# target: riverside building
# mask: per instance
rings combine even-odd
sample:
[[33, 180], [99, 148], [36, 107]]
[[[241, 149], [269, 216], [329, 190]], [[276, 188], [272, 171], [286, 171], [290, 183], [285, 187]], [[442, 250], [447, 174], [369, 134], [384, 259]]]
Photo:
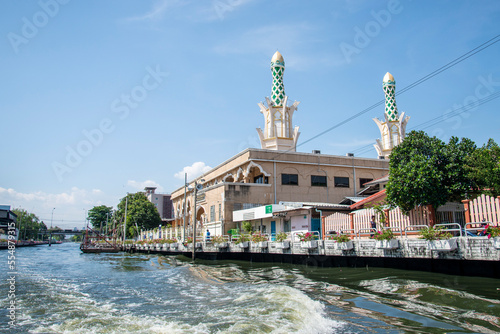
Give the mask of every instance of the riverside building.
[[[251, 221], [257, 229], [267, 233], [288, 232], [296, 230], [311, 230], [328, 211], [349, 210], [349, 205], [338, 204], [346, 197], [356, 197], [366, 183], [384, 176], [388, 174], [388, 160], [384, 158], [387, 150], [383, 149], [378, 159], [354, 157], [351, 153], [346, 156], [326, 155], [317, 150], [310, 153], [296, 152], [297, 141], [300, 134], [298, 126], [292, 127], [293, 115], [298, 109], [299, 102], [290, 103], [285, 93], [283, 79], [285, 63], [281, 54], [277, 51], [271, 59], [271, 71], [273, 76], [271, 97], [266, 97], [266, 103], [257, 103], [264, 118], [264, 130], [257, 129], [260, 140], [261, 148], [249, 148], [230, 158], [191, 182], [188, 187], [182, 187], [172, 192], [171, 197], [174, 208], [174, 218], [172, 225], [175, 234], [184, 238], [184, 233], [190, 234], [194, 215], [197, 222], [196, 228], [204, 233], [208, 229], [211, 235], [226, 234], [230, 229], [238, 228], [242, 220]], [[193, 193], [197, 184], [196, 209]]]

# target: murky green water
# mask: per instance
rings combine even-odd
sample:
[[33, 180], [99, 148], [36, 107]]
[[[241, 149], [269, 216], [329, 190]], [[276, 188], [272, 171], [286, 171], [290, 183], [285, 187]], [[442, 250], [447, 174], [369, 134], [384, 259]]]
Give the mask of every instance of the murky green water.
[[[18, 333], [464, 333], [500, 333], [500, 279], [461, 277], [419, 272], [373, 268], [327, 268], [240, 262], [216, 262], [197, 260], [194, 265], [188, 258], [138, 254], [81, 254], [76, 243], [16, 249], [16, 299], [18, 306], [14, 328], [8, 324], [9, 283], [6, 269], [1, 272], [0, 301], [2, 306], [0, 325], [5, 332]], [[0, 251], [0, 261], [7, 270], [7, 251]]]

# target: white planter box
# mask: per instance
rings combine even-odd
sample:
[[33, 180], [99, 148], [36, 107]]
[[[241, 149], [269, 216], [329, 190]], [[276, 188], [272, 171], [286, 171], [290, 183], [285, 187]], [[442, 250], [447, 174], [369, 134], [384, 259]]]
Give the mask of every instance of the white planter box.
[[213, 245], [217, 248], [219, 248], [223, 249], [228, 247], [228, 243], [227, 242], [223, 242], [221, 243], [217, 243]]
[[499, 249], [500, 249], [500, 237], [495, 237], [490, 239], [494, 248]]
[[314, 249], [318, 247], [318, 243], [317, 240], [313, 240], [311, 241], [302, 241], [300, 242], [301, 248], [306, 249]]
[[290, 247], [290, 242], [288, 241], [282, 241], [284, 242], [280, 242], [276, 243], [276, 248], [279, 249], [289, 249]]
[[352, 241], [348, 241], [346, 242], [335, 242], [334, 247], [335, 249], [340, 250], [349, 250], [353, 249], [353, 243]]
[[241, 242], [238, 244], [236, 245], [240, 248], [248, 248], [249, 246], [249, 242], [247, 241], [243, 241], [245, 242]]
[[169, 249], [177, 249], [179, 245], [177, 244], [179, 243], [171, 243], [169, 247], [171, 248]]
[[[196, 247], [197, 249], [202, 248], [202, 243], [200, 242], [196, 242]], [[188, 243], [187, 246], [187, 248], [192, 250], [193, 247], [193, 243]]]
[[399, 247], [399, 243], [397, 239], [391, 239], [389, 240], [377, 240], [376, 243], [376, 248], [381, 249], [396, 249]]
[[158, 243], [157, 245], [156, 243], [156, 248], [157, 250], [161, 250], [162, 246], [162, 244]]
[[451, 251], [456, 249], [457, 247], [457, 240], [456, 238], [452, 238], [452, 239], [428, 241], [428, 245], [429, 249], [436, 251]]
[[163, 250], [168, 250], [169, 249], [169, 245], [170, 244], [167, 243], [163, 244], [163, 248], [162, 246]]
[[268, 242], [266, 241], [262, 241], [264, 242], [257, 242], [256, 244], [257, 248], [267, 248], [268, 246]]

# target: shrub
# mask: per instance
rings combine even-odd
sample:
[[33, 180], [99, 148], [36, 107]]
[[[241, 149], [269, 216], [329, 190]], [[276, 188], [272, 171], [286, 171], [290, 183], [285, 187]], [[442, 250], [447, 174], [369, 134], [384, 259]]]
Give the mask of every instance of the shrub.
[[500, 235], [500, 226], [491, 226], [487, 225], [485, 229], [485, 230], [484, 234], [488, 236], [488, 238], [495, 237], [499, 237]]
[[306, 232], [305, 234], [303, 233], [299, 233], [298, 236], [301, 242], [302, 241], [310, 241], [318, 239], [318, 236], [310, 232]]
[[334, 240], [339, 243], [346, 242], [350, 241], [350, 240], [349, 236], [338, 233], [335, 234], [327, 236], [327, 240]]
[[254, 233], [251, 238], [251, 241], [254, 242], [263, 242], [268, 240], [268, 237], [266, 235], [259, 233]]
[[423, 229], [419, 231], [420, 239], [424, 239], [430, 241], [437, 240], [450, 239], [453, 235], [449, 232], [444, 231], [444, 227], [440, 226], [435, 228], [430, 226]]
[[288, 237], [288, 234], [284, 232], [279, 232], [281, 233], [276, 234], [276, 240], [277, 242], [281, 242], [285, 241]]
[[376, 231], [378, 232], [374, 234], [372, 238], [377, 240], [380, 241], [385, 240], [389, 240], [394, 239], [394, 235], [391, 229], [385, 229], [382, 231]]
[[222, 235], [219, 235], [211, 237], [211, 239], [212, 243], [216, 244], [225, 242], [226, 240]]
[[244, 242], [250, 241], [250, 236], [247, 234], [243, 234], [234, 239], [235, 244], [238, 244]]

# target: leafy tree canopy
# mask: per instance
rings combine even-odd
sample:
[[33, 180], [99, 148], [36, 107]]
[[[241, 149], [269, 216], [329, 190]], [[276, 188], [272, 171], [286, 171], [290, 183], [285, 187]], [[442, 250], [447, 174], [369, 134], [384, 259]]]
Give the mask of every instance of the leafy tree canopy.
[[468, 139], [459, 140], [453, 136], [448, 144], [435, 137], [430, 137], [422, 131], [411, 131], [403, 142], [392, 151], [389, 164], [389, 181], [386, 189], [388, 201], [394, 203], [407, 212], [419, 205], [432, 205], [435, 209], [449, 201], [458, 200], [469, 197], [472, 191], [478, 188], [476, 179], [470, 177], [467, 166], [476, 149], [475, 143]]
[[27, 240], [32, 239], [36, 239], [40, 229], [47, 229], [44, 223], [40, 221], [40, 220], [34, 213], [30, 213], [23, 209], [15, 209], [11, 210], [17, 215], [17, 226], [16, 226], [19, 230], [19, 239], [23, 239]]
[[100, 205], [102, 206], [96, 206], [92, 208], [92, 209], [88, 211], [88, 218], [91, 223], [93, 228], [98, 230], [102, 227], [103, 228], [105, 227], [107, 222], [111, 222], [113, 217], [113, 207], [108, 207], [104, 205]]
[[162, 223], [161, 218], [155, 205], [149, 201], [144, 193], [139, 192], [134, 194], [128, 194], [124, 199], [123, 197], [118, 205], [118, 209], [116, 213], [117, 218], [120, 222], [124, 222], [126, 200], [128, 197], [127, 210], [127, 224], [126, 229], [127, 233], [127, 237], [133, 237], [137, 232], [135, 227], [137, 223], [138, 229], [152, 229], [159, 226]]
[[468, 169], [470, 177], [474, 179], [478, 188], [483, 190], [484, 193], [491, 196], [500, 196], [500, 147], [493, 139], [489, 139], [488, 143], [477, 149], [470, 158]]

